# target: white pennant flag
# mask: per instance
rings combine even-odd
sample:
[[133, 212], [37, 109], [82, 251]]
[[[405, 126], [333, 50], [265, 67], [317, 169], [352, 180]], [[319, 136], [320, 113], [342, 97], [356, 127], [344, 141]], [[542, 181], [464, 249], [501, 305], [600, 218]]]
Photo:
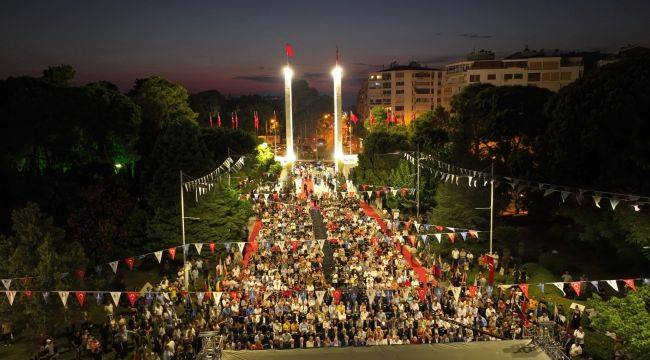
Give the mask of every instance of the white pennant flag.
[[404, 243], [404, 239], [402, 235], [398, 235], [397, 238], [401, 245], [402, 244]]
[[254, 193], [253, 196], [255, 200], [257, 200], [259, 195], [258, 193]]
[[396, 196], [398, 190], [393, 188], [391, 188], [391, 192], [394, 197]]
[[366, 191], [367, 194], [369, 198], [371, 198], [372, 192], [373, 191]]
[[285, 242], [284, 240], [280, 240], [282, 241], [277, 241], [277, 243], [281, 250], [284, 250], [284, 246]]
[[66, 306], [67, 308], [67, 301], [69, 294], [69, 292], [67, 291], [58, 291], [58, 295], [59, 295], [62, 302], [65, 308]]
[[194, 245], [196, 249], [198, 254], [200, 254], [203, 246], [203, 243], [195, 243]]
[[117, 272], [118, 262], [119, 261], [114, 261], [109, 263], [110, 266], [114, 272], [115, 273]]
[[456, 301], [458, 301], [460, 295], [461, 289], [461, 287], [452, 287], [452, 292]]
[[196, 293], [197, 299], [199, 304], [202, 304], [204, 297], [204, 292], [198, 292]]
[[321, 290], [317, 290], [316, 293], [317, 298], [317, 302], [319, 305], [322, 304], [324, 298], [325, 292], [326, 291]]
[[325, 241], [325, 240], [317, 240], [320, 248], [322, 251]]
[[441, 242], [442, 234], [438, 233], [434, 234], [434, 235], [440, 244]]
[[2, 279], [2, 282], [6, 290], [9, 290], [11, 282], [12, 282], [12, 279]]
[[611, 287], [617, 292], [619, 291], [618, 288], [617, 281], [615, 280], [606, 280], [606, 283]]
[[562, 202], [566, 202], [565, 201], [571, 193], [567, 191], [561, 191], [561, 194]]
[[620, 201], [620, 199], [614, 198], [610, 198], [610, 203], [613, 211], [616, 207]]
[[13, 305], [14, 300], [16, 295], [16, 291], [6, 291], [6, 295], [11, 306], [12, 305]]
[[565, 297], [566, 294], [564, 290], [564, 283], [562, 282], [553, 282], [552, 284], [558, 288], [562, 293]]
[[420, 224], [416, 221], [415, 220], [414, 225], [416, 229], [416, 232], [419, 232]]
[[157, 251], [155, 252], [154, 253], [154, 254], [158, 262], [161, 263], [162, 255], [163, 251]]
[[265, 291], [263, 294], [263, 299], [266, 300], [272, 295], [272, 292], [270, 291]]
[[120, 306], [119, 305], [120, 300], [121, 292], [110, 292], [111, 297], [116, 307]]
[[267, 200], [269, 196], [269, 193], [264, 193], [263, 195], [265, 200]]
[[237, 242], [238, 247], [240, 252], [242, 252], [244, 248], [246, 243], [244, 242]]
[[220, 302], [222, 296], [222, 292], [220, 291], [216, 292], [212, 292], [213, 297], [215, 302], [215, 305], [218, 305]]
[[599, 208], [600, 208], [600, 205], [601, 197], [596, 195], [597, 196], [592, 196], [595, 203], [595, 206]]

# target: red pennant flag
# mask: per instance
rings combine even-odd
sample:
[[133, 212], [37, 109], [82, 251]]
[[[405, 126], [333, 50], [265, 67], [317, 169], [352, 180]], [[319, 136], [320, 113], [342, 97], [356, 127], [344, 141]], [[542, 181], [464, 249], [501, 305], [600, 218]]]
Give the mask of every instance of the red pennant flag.
[[363, 191], [365, 191], [367, 187], [367, 185], [361, 185], [362, 192]]
[[135, 258], [131, 257], [124, 260], [127, 265], [131, 271], [132, 270], [133, 270], [134, 263], [134, 259]]
[[175, 259], [176, 249], [174, 246], [173, 248], [169, 248], [168, 251], [170, 257], [173, 261]]
[[632, 290], [636, 292], [636, 287], [633, 279], [623, 279], [623, 283], [624, 282], [626, 286], [630, 287]]
[[86, 297], [86, 293], [81, 291], [74, 292], [80, 307], [83, 307], [85, 302]]
[[214, 243], [209, 243], [209, 248], [212, 254], [213, 253], [215, 252], [216, 244]]
[[475, 297], [477, 293], [478, 288], [476, 287], [478, 286], [469, 286], [468, 289], [468, 293], [470, 297]]
[[526, 298], [529, 298], [528, 291], [528, 284], [519, 284], [519, 287], [522, 291]]
[[444, 227], [439, 225], [434, 225], [435, 229], [440, 232], [444, 230]]
[[418, 292], [419, 301], [422, 302], [425, 300], [426, 296], [426, 290], [423, 288], [418, 288], [417, 292]]
[[222, 126], [222, 121], [220, 115], [220, 113], [218, 113], [217, 118], [217, 126], [220, 127]]
[[485, 255], [484, 260], [487, 265], [489, 271], [488, 276], [488, 282], [492, 287], [494, 284], [494, 276], [495, 270], [494, 263], [494, 259], [493, 257], [489, 255]]
[[22, 285], [25, 286], [27, 285], [30, 279], [29, 277], [25, 277], [20, 279]]
[[454, 244], [456, 239], [456, 233], [449, 233], [447, 234], [452, 244]]
[[291, 242], [291, 246], [293, 251], [296, 251], [298, 247], [299, 243], [297, 240], [295, 240]]
[[379, 190], [375, 191], [375, 193], [376, 197], [380, 197], [382, 193], [381, 190]]
[[292, 47], [289, 43], [286, 43], [285, 46], [285, 52], [287, 57], [289, 57], [293, 58], [295, 55], [294, 51]]
[[79, 268], [74, 271], [76, 277], [83, 281], [85, 276], [85, 269], [81, 268]]
[[358, 121], [358, 117], [351, 111], [350, 112], [350, 120], [356, 125]]
[[212, 293], [213, 292], [207, 291], [205, 292], [204, 293], [204, 299], [207, 300], [211, 299]]
[[405, 187], [406, 188], [402, 188], [401, 191], [402, 196], [405, 197], [408, 195], [409, 189]]
[[234, 130], [235, 126], [235, 117], [234, 112], [231, 112], [231, 128], [233, 128]]
[[335, 302], [337, 304], [339, 303], [341, 296], [341, 291], [339, 290], [334, 290], [332, 295]]
[[184, 290], [181, 290], [180, 295], [181, 293], [181, 297], [186, 298], [188, 296], [188, 292]]
[[210, 128], [213, 128], [213, 126], [212, 113], [209, 113], [209, 124]]
[[370, 125], [373, 126], [374, 126], [376, 120], [375, 119], [374, 114], [371, 113], [371, 115], [369, 121]]
[[235, 128], [238, 128], [239, 126], [239, 121], [237, 112], [235, 112]]
[[24, 295], [30, 298], [32, 297], [33, 293], [31, 290], [25, 290], [24, 293]]
[[570, 282], [570, 285], [577, 295], [578, 296], [580, 296], [581, 290], [581, 282], [577, 281], [579, 282]]
[[478, 231], [474, 230], [469, 230], [469, 235], [475, 238], [478, 238]]
[[254, 127], [256, 130], [259, 129], [259, 120], [257, 112], [254, 112]]
[[140, 295], [136, 292], [127, 292], [127, 297], [132, 308], [135, 304], [139, 296]]

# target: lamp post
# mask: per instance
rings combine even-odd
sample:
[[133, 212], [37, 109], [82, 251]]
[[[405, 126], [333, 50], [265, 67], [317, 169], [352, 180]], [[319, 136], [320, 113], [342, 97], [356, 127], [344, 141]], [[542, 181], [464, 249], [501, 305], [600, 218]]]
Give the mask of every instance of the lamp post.
[[338, 171], [338, 161], [343, 158], [342, 131], [341, 125], [342, 107], [341, 81], [343, 72], [342, 68], [338, 64], [338, 55], [337, 57], [337, 63], [331, 73], [333, 78], [334, 102], [334, 158], [336, 171]]

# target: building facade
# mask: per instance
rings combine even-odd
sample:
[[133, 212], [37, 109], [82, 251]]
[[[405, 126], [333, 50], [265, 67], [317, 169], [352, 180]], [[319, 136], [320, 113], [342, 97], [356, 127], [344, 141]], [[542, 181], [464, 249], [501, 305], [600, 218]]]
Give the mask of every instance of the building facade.
[[482, 55], [480, 59], [473, 59], [470, 53], [468, 60], [445, 65], [445, 82], [443, 88], [442, 105], [449, 111], [452, 97], [462, 91], [464, 87], [476, 83], [487, 83], [497, 86], [511, 85], [534, 86], [556, 91], [583, 76], [584, 67], [581, 56], [564, 56], [557, 54], [546, 55], [545, 53], [526, 50], [514, 54], [502, 60], [496, 60]]
[[369, 74], [367, 85], [366, 98], [359, 104], [369, 110], [376, 106], [384, 107], [395, 115], [400, 123], [409, 123], [423, 113], [442, 105], [442, 90], [444, 82], [444, 71], [420, 66], [414, 63], [405, 66], [401, 65], [394, 65], [389, 68]]

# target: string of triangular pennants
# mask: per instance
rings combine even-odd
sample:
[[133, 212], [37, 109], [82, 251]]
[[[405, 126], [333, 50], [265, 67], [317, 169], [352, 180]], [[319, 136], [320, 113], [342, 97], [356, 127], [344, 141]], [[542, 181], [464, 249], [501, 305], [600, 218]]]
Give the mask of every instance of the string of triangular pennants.
[[[417, 292], [422, 302], [426, 297], [428, 291], [424, 288], [415, 288], [408, 286], [403, 286], [397, 290], [391, 289], [387, 290], [365, 289], [344, 289], [303, 291], [285, 290], [231, 291], [227, 292], [219, 291], [180, 291], [180, 295], [184, 297], [194, 295], [201, 304], [206, 299], [213, 299], [215, 306], [219, 303], [225, 293], [233, 299], [248, 295], [251, 302], [258, 296], [262, 296], [264, 301], [274, 294], [280, 294], [285, 297], [291, 297], [295, 295], [303, 300], [307, 299], [307, 294], [315, 294], [318, 304], [322, 304], [325, 294], [329, 292], [333, 299], [340, 298], [343, 293], [353, 293], [357, 295], [365, 291], [371, 305], [378, 296], [391, 298], [400, 294], [404, 296], [413, 291]], [[18, 293], [32, 299], [35, 293], [41, 293], [44, 301], [48, 302], [51, 294], [57, 294], [63, 306], [67, 308], [69, 298], [71, 294], [76, 298], [80, 307], [84, 307], [88, 295], [93, 295], [98, 305], [102, 304], [105, 295], [109, 295], [115, 306], [119, 306], [122, 295], [126, 296], [132, 308], [140, 298], [144, 297], [147, 302], [151, 303], [156, 295], [170, 294], [170, 291], [148, 291], [144, 292], [126, 291], [82, 290], [52, 290], [48, 291], [36, 290], [0, 290], [0, 292], [4, 292], [8, 302], [12, 306]], [[650, 279], [645, 278], [602, 280], [566, 282], [556, 282], [532, 284], [500, 284], [495, 286], [485, 285], [485, 289], [488, 296], [492, 295], [495, 287], [503, 291], [513, 288], [521, 290], [525, 297], [529, 299], [529, 291], [530, 285], [536, 285], [544, 295], [546, 285], [553, 285], [566, 296], [564, 288], [566, 283], [579, 297], [582, 292], [582, 283], [589, 283], [600, 293], [602, 283], [606, 284], [616, 292], [621, 292], [618, 282], [622, 282], [624, 287], [629, 288], [633, 291], [637, 291], [635, 281], [643, 280], [643, 285], [650, 285]], [[468, 285], [464, 286], [435, 287], [435, 294], [441, 299], [444, 290], [450, 290], [457, 301], [460, 296], [461, 290], [465, 287], [466, 295], [473, 297], [480, 295], [479, 290], [484, 287], [478, 285]]]
[[[198, 254], [200, 254], [205, 244], [213, 254], [216, 250], [217, 245], [223, 245], [228, 252], [232, 246], [236, 246], [241, 253], [248, 242], [232, 242], [206, 243], [189, 243], [151, 252], [129, 257], [123, 259], [97, 265], [94, 268], [96, 274], [100, 275], [103, 271], [103, 266], [109, 266], [116, 275], [120, 263], [126, 264], [129, 270], [133, 270], [136, 260], [140, 260], [144, 259], [148, 256], [153, 255], [157, 260], [160, 264], [165, 254], [174, 261], [178, 247], [187, 255], [192, 244]], [[36, 278], [33, 276], [26, 276], [24, 277], [6, 278], [0, 279], [6, 290], [9, 290], [13, 280], [20, 280], [24, 287], [30, 279]], [[73, 274], [82, 281], [87, 274], [87, 268], [80, 267], [74, 270]], [[56, 274], [62, 279], [68, 276], [69, 272]]]
[[[558, 185], [542, 182], [510, 177], [494, 175], [495, 188], [500, 185], [506, 183], [514, 190], [519, 193], [525, 189], [530, 189], [534, 191], [543, 191], [544, 197], [558, 192], [563, 203], [570, 198], [575, 198], [578, 204], [582, 204], [583, 200], [587, 197], [591, 197], [596, 207], [601, 208], [602, 200], [608, 200], [612, 210], [616, 209], [620, 202], [628, 202], [631, 207], [636, 211], [641, 211], [641, 205], [650, 205], [650, 197], [637, 195], [616, 193], [597, 190], [585, 189], [562, 185]], [[459, 185], [461, 178], [466, 178], [470, 187], [477, 187], [481, 182], [484, 187], [493, 179], [490, 173], [464, 168], [446, 163], [436, 159], [430, 155], [426, 155], [420, 158], [432, 162], [436, 168], [429, 167], [430, 172], [436, 177], [439, 177], [442, 182], [450, 182]], [[417, 159], [408, 153], [404, 153], [405, 158], [414, 165]], [[421, 163], [420, 167], [425, 167]]]
[[196, 179], [195, 179], [182, 183], [186, 191], [195, 191], [199, 195], [204, 195], [213, 187], [215, 182], [219, 179], [224, 172], [238, 171], [245, 164], [245, 156], [241, 156], [236, 162], [229, 156], [219, 167], [208, 174]]

